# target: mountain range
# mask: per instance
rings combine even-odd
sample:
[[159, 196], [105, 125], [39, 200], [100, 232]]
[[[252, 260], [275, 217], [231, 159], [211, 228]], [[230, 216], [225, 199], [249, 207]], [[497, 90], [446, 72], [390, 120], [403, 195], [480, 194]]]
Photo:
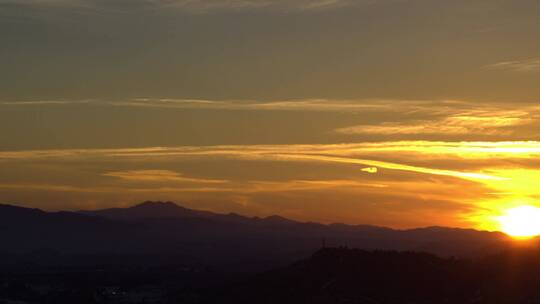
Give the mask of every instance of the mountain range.
[[205, 265], [215, 267], [230, 267], [243, 271], [268, 269], [294, 261], [307, 256], [324, 246], [338, 246], [368, 249], [429, 252], [440, 256], [468, 257], [485, 255], [507, 247], [510, 243], [508, 237], [501, 233], [442, 227], [432, 227], [404, 230], [365, 225], [325, 224], [300, 222], [277, 216], [261, 217], [249, 217], [236, 214], [224, 214], [188, 209], [171, 202], [153, 202], [149, 201], [127, 208], [116, 208], [90, 211], [62, 212], [52, 212], [9, 205], [0, 205], [0, 255], [4, 256], [0, 264], [20, 263], [69, 264], [129, 263]]

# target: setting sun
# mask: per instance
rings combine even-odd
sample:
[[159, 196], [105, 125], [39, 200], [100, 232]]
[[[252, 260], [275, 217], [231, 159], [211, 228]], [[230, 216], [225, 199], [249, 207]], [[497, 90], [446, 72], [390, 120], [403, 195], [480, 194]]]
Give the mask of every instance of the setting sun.
[[497, 218], [500, 224], [500, 230], [505, 233], [515, 238], [529, 238], [540, 235], [540, 208], [532, 206], [526, 205], [513, 208], [506, 211], [504, 215]]

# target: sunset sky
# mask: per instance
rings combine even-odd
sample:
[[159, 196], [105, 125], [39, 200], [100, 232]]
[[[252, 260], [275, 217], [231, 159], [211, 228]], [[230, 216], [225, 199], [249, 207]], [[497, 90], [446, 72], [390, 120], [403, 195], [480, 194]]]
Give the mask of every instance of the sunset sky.
[[406, 228], [438, 225], [494, 230], [500, 229], [497, 219], [509, 208], [525, 205], [540, 206], [540, 93], [540, 1], [511, 0], [37, 0], [0, 0], [0, 202], [51, 210], [73, 210], [128, 206], [147, 200], [171, 200], [189, 208], [263, 216], [277, 214], [302, 221], [337, 222]]

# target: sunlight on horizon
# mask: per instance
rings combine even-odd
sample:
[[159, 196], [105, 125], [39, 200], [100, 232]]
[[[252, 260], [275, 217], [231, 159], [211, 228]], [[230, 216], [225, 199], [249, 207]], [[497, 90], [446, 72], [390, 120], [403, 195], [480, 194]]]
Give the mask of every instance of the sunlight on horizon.
[[500, 231], [514, 238], [525, 239], [540, 235], [540, 208], [536, 207], [538, 200], [537, 198], [540, 193], [540, 171], [535, 169], [521, 168], [501, 168], [487, 171], [488, 173], [502, 179], [483, 180], [479, 181], [486, 187], [493, 192], [485, 193], [490, 197], [485, 200], [472, 202], [477, 207], [477, 211], [465, 217], [475, 223], [475, 227], [482, 230], [495, 231]]
[[496, 218], [499, 223], [501, 231], [514, 238], [519, 239], [528, 239], [540, 235], [540, 208], [528, 205], [521, 206], [506, 210], [505, 214]]

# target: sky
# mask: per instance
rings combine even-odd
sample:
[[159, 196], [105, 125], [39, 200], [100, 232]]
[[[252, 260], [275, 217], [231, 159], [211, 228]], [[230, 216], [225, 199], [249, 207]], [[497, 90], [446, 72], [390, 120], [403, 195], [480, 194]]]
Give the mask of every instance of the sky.
[[190, 208], [255, 216], [282, 215], [296, 220], [329, 223], [369, 224], [401, 228], [445, 226], [498, 230], [497, 218], [510, 208], [523, 205], [540, 205], [540, 55], [540, 1], [501, 0], [133, 0], [0, 0], [0, 202], [50, 210], [75, 210], [130, 206], [146, 200], [170, 200]]

